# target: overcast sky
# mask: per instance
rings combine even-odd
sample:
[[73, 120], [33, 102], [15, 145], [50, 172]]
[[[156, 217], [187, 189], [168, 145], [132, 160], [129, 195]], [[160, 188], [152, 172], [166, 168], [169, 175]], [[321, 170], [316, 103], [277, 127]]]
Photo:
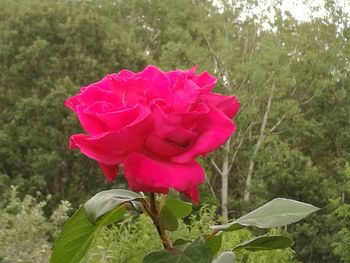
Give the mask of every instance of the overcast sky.
[[[307, 5], [303, 3], [304, 1], [299, 0], [295, 1], [291, 0], [284, 0], [282, 5], [282, 9], [283, 11], [287, 10], [291, 12], [291, 13], [296, 19], [305, 21], [310, 19], [310, 10]], [[324, 4], [324, 0], [314, 0], [312, 1], [307, 1], [310, 2], [312, 7], [321, 7], [321, 9], [317, 12], [313, 12], [312, 15], [317, 17], [322, 16], [326, 13], [322, 7]], [[350, 11], [350, 5], [348, 0], [338, 0], [337, 2], [348, 12]]]
[[[311, 16], [314, 17], [321, 17], [325, 14], [324, 5], [324, 0], [282, 0], [282, 4], [281, 8], [282, 12], [289, 11], [292, 15], [294, 17], [298, 20], [302, 21], [306, 21], [310, 20]], [[246, 13], [251, 15], [254, 14], [258, 15], [262, 13], [269, 14], [269, 16], [273, 21], [274, 14], [269, 11], [269, 7], [272, 7], [273, 0], [259, 0], [258, 5], [252, 12]], [[334, 0], [339, 3], [347, 13], [350, 13], [350, 0]], [[219, 7], [220, 0], [214, 0], [214, 4], [216, 2]], [[312, 9], [319, 7], [319, 11], [312, 10]]]

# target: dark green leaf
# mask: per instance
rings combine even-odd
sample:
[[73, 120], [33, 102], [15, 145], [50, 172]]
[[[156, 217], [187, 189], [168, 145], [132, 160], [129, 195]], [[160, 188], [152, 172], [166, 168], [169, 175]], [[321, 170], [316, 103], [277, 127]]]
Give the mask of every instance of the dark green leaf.
[[186, 246], [183, 251], [177, 250], [171, 252], [166, 250], [152, 252], [146, 255], [143, 261], [145, 263], [211, 263], [211, 253], [203, 238], [200, 237], [195, 240]]
[[91, 223], [89, 219], [87, 218], [84, 207], [80, 207], [75, 213], [65, 224], [55, 244], [50, 260], [51, 263], [77, 263], [82, 259], [91, 243], [93, 239], [96, 232], [103, 226], [111, 224], [119, 220], [123, 217], [125, 211], [125, 207], [119, 207], [113, 210], [106, 214], [95, 224]]
[[214, 259], [212, 263], [234, 263], [235, 259], [234, 253], [232, 252], [225, 252], [221, 253], [216, 259]]
[[304, 218], [311, 213], [320, 209], [309, 204], [293, 200], [281, 198], [276, 198], [255, 210], [245, 215], [230, 223], [222, 225], [217, 225], [211, 226], [212, 229], [221, 230], [231, 231], [239, 229], [245, 226], [253, 226], [261, 228], [269, 228], [283, 226], [296, 222]]
[[178, 220], [172, 212], [171, 210], [164, 206], [161, 211], [160, 216], [160, 222], [164, 227], [166, 229], [170, 231], [175, 231], [178, 227]]
[[66, 223], [63, 228], [63, 229], [56, 242], [51, 256], [50, 263], [71, 263], [78, 262], [82, 259], [86, 252], [95, 234], [96, 226], [89, 221], [85, 214], [83, 207], [80, 207], [76, 212]]
[[250, 251], [267, 250], [280, 249], [284, 249], [289, 247], [293, 244], [293, 240], [288, 237], [284, 236], [261, 236], [245, 242], [240, 244], [233, 248], [234, 251], [239, 251], [237, 250], [245, 249]]
[[176, 263], [181, 261], [178, 261], [179, 255], [174, 252], [170, 252], [166, 250], [160, 250], [162, 251], [157, 251], [148, 253], [143, 260], [143, 263]]
[[206, 241], [207, 245], [210, 249], [213, 257], [214, 256], [217, 254], [221, 247], [222, 241], [222, 233], [220, 233], [207, 240]]
[[111, 210], [124, 203], [129, 202], [136, 200], [140, 200], [145, 199], [137, 193], [128, 190], [120, 189], [113, 189], [111, 190], [103, 191], [98, 193], [85, 203], [84, 206], [87, 216], [92, 223], [95, 223], [98, 218], [106, 213]]
[[192, 240], [178, 239], [174, 241], [173, 244], [174, 247], [183, 246], [185, 244], [192, 242]]
[[169, 209], [175, 216], [177, 219], [182, 218], [187, 216], [191, 213], [192, 209], [192, 204], [181, 200], [172, 198], [168, 198], [164, 206], [165, 207]]
[[113, 224], [114, 223], [122, 219], [126, 211], [126, 209], [124, 206], [120, 206], [116, 208], [102, 216], [97, 222], [97, 226], [100, 227]]

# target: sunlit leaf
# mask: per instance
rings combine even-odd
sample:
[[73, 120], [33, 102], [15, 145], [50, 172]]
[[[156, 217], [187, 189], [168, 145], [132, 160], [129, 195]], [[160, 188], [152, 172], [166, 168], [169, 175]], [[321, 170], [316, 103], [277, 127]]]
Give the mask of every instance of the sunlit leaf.
[[133, 201], [138, 200], [143, 200], [143, 197], [137, 193], [128, 190], [120, 189], [112, 189], [104, 191], [98, 193], [86, 202], [84, 206], [87, 216], [92, 223], [95, 223], [97, 219], [109, 211], [124, 203]]
[[275, 227], [284, 226], [298, 221], [304, 218], [313, 212], [319, 210], [319, 208], [309, 204], [293, 200], [281, 198], [276, 198], [262, 206], [243, 216], [232, 222], [222, 225], [216, 225], [209, 227], [212, 229], [230, 231], [237, 230], [245, 226], [253, 226], [261, 228], [271, 228]]

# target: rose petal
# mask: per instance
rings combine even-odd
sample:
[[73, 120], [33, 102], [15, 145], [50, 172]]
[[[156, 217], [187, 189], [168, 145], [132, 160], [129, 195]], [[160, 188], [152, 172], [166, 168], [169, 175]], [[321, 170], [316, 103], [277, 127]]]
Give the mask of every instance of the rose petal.
[[91, 135], [95, 135], [106, 132], [107, 131], [106, 127], [102, 121], [98, 118], [96, 117], [96, 113], [94, 114], [88, 114], [85, 112], [86, 110], [83, 105], [78, 105], [76, 109], [77, 116], [83, 128], [87, 133]]
[[125, 155], [125, 150], [118, 148], [113, 147], [116, 142], [118, 146], [119, 136], [113, 136], [113, 133], [107, 133], [102, 136], [96, 137], [89, 136], [84, 134], [76, 134], [71, 136], [70, 141], [70, 149], [78, 149], [87, 156], [99, 162], [102, 162], [109, 165], [114, 165], [120, 163], [124, 159]]
[[180, 76], [184, 74], [188, 77], [192, 77], [195, 73], [198, 67], [197, 65], [196, 65], [191, 68], [192, 69], [186, 70], [173, 70], [165, 73], [167, 74], [172, 86], [176, 81], [176, 79]]
[[136, 73], [133, 72], [129, 70], [124, 69], [120, 71], [117, 75], [122, 78], [129, 78], [135, 75]]
[[73, 96], [69, 98], [65, 101], [64, 105], [69, 108], [74, 112], [76, 112], [76, 106], [80, 104], [79, 99], [79, 95], [74, 95], [76, 96]]
[[204, 155], [220, 147], [231, 135], [235, 131], [235, 126], [231, 119], [228, 118], [224, 113], [220, 111], [215, 108], [211, 108], [211, 109], [207, 114], [203, 115], [196, 120], [197, 124], [196, 130], [198, 130], [198, 138], [189, 150], [179, 156], [172, 157], [172, 161], [179, 163], [186, 163], [194, 159], [199, 155]]
[[163, 110], [158, 104], [154, 103], [153, 102], [150, 106], [151, 111], [152, 110], [154, 118], [154, 129], [153, 133], [161, 137], [174, 129], [179, 126], [178, 120], [174, 119], [169, 119], [168, 117]]
[[187, 147], [197, 136], [195, 133], [180, 126], [172, 130], [165, 134], [163, 138], [170, 142], [174, 143], [182, 147]]
[[191, 161], [185, 164], [177, 164], [163, 160], [156, 160], [137, 152], [128, 155], [123, 162], [123, 167], [124, 175], [128, 182], [130, 187], [133, 191], [156, 192], [166, 193], [168, 189], [172, 188], [178, 191], [187, 193], [195, 203], [198, 199], [198, 193], [195, 189], [204, 179], [204, 171], [200, 165], [195, 161]]
[[181, 147], [178, 145], [165, 140], [156, 135], [152, 134], [145, 139], [145, 147], [154, 153], [159, 155], [168, 157], [169, 156], [173, 156], [178, 155], [184, 152], [186, 148]]
[[207, 103], [216, 107], [220, 110], [224, 112], [228, 117], [232, 119], [238, 111], [240, 106], [240, 104], [238, 100], [235, 96], [226, 96], [216, 93], [209, 93], [202, 96], [202, 100], [206, 101]]
[[102, 121], [109, 131], [118, 130], [138, 122], [144, 118], [146, 116], [150, 114], [150, 110], [141, 105], [137, 103], [133, 106], [128, 108], [125, 108], [120, 110], [103, 113], [97, 115], [100, 120]]
[[122, 105], [132, 105], [136, 103], [145, 103], [146, 101], [146, 93], [145, 86], [146, 80], [142, 78], [135, 75], [133, 77], [125, 79], [117, 75], [113, 75], [112, 79], [113, 77], [114, 84], [112, 88], [113, 93], [115, 93], [118, 97], [121, 102]]
[[[111, 103], [114, 105], [121, 105], [121, 101], [118, 95], [110, 90], [104, 89], [98, 86], [94, 85], [89, 85], [91, 86], [86, 87], [80, 94], [78, 98], [81, 104], [86, 105], [90, 105], [95, 103], [99, 101], [103, 101]], [[109, 85], [112, 86], [112, 81], [108, 76], [108, 81], [111, 82]]]
[[170, 87], [170, 82], [166, 74], [155, 66], [150, 65], [146, 67], [143, 71], [135, 75], [138, 77], [142, 77], [145, 81], [145, 87], [148, 91], [147, 92], [149, 99], [158, 98], [162, 98], [166, 100], [170, 98], [171, 94]]
[[137, 121], [138, 122], [128, 126], [121, 130], [108, 132], [95, 136], [91, 136], [82, 134], [78, 134], [71, 136], [70, 145], [71, 148], [78, 148], [87, 156], [99, 162], [110, 165], [114, 165], [120, 163], [128, 151], [133, 151], [141, 148], [146, 137], [152, 127], [153, 120], [150, 114]]
[[172, 110], [175, 112], [184, 112], [188, 109], [189, 105], [194, 103], [196, 100], [200, 92], [200, 88], [191, 80], [188, 79], [185, 74], [182, 74], [177, 80], [173, 86], [172, 105]]
[[207, 72], [206, 71], [201, 73], [200, 74], [193, 77], [192, 78], [193, 81], [201, 88], [202, 92], [210, 92], [216, 84], [217, 83], [217, 79], [213, 76]]
[[199, 190], [197, 186], [190, 188], [184, 192], [187, 197], [191, 199], [193, 203], [198, 204], [199, 200]]
[[117, 177], [118, 173], [118, 165], [108, 165], [101, 163], [99, 163], [100, 166], [108, 181], [112, 181]]

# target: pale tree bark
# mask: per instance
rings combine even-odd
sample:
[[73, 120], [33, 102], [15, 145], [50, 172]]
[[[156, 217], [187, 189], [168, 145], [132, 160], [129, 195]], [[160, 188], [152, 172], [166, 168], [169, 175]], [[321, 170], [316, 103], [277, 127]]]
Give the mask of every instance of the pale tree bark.
[[215, 159], [211, 159], [212, 164], [216, 170], [220, 175], [221, 179], [221, 213], [223, 220], [224, 223], [228, 221], [228, 199], [229, 179], [229, 175], [238, 152], [245, 138], [246, 134], [251, 127], [253, 125], [250, 125], [246, 130], [243, 135], [242, 135], [238, 145], [232, 155], [230, 157], [231, 138], [225, 143], [224, 148], [225, 153], [223, 159], [222, 164], [222, 168], [220, 168], [214, 160]]
[[250, 200], [250, 191], [252, 179], [252, 177], [254, 170], [255, 163], [255, 159], [263, 142], [265, 138], [265, 132], [269, 114], [272, 102], [273, 96], [275, 89], [275, 85], [273, 82], [272, 87], [269, 96], [265, 113], [264, 114], [263, 119], [261, 123], [259, 136], [257, 141], [254, 147], [254, 150], [249, 163], [248, 171], [245, 184], [244, 199], [244, 201], [248, 203]]
[[[228, 222], [228, 184], [229, 166], [230, 162], [229, 158], [230, 138], [226, 143], [224, 147], [226, 153], [225, 153], [222, 165], [222, 169], [221, 170], [212, 158], [211, 160], [212, 164], [221, 176], [221, 214], [223, 219], [223, 223]], [[223, 81], [225, 88], [227, 88], [228, 80], [225, 76], [225, 70], [221, 69], [221, 64], [219, 59], [211, 47], [210, 42], [207, 36], [203, 34], [205, 40], [208, 48], [212, 56], [214, 68], [214, 73], [220, 73], [220, 77], [224, 80]]]
[[[245, 137], [245, 132], [240, 141], [236, 150], [231, 157], [230, 152], [231, 139], [228, 140], [225, 145], [224, 148], [225, 153], [222, 162], [221, 170], [212, 158], [211, 162], [221, 177], [221, 207], [223, 222], [228, 222], [228, 204], [229, 174], [232, 168], [234, 160], [237, 154], [238, 150], [241, 146]], [[219, 58], [213, 49], [209, 39], [204, 32], [203, 37], [206, 43], [213, 60], [214, 72], [217, 73], [222, 81], [224, 88], [228, 89], [231, 86], [228, 73], [224, 66], [223, 59]], [[210, 184], [209, 180], [207, 180], [210, 188], [214, 196], [216, 195], [213, 189]], [[239, 88], [242, 88], [243, 85], [245, 85], [246, 78], [241, 84]], [[251, 55], [254, 51], [254, 49], [251, 49]], [[248, 46], [244, 52], [245, 53], [247, 52]], [[247, 132], [251, 127], [249, 125]]]
[[229, 167], [229, 162], [230, 162], [229, 158], [230, 142], [230, 138], [226, 143], [224, 147], [226, 153], [224, 157], [222, 169], [221, 180], [222, 178], [221, 197], [221, 201], [222, 215], [223, 221], [224, 223], [228, 222], [228, 187]]
[[227, 223], [228, 221], [228, 181], [230, 169], [230, 161], [229, 157], [230, 143], [230, 138], [225, 144], [224, 148], [226, 153], [224, 156], [222, 164], [222, 168], [221, 170], [212, 158], [211, 162], [221, 177], [221, 216], [222, 214], [223, 223]]

